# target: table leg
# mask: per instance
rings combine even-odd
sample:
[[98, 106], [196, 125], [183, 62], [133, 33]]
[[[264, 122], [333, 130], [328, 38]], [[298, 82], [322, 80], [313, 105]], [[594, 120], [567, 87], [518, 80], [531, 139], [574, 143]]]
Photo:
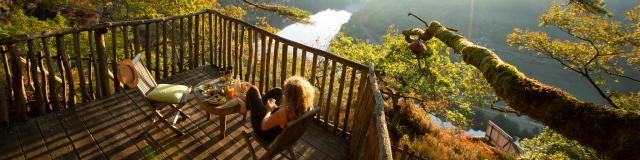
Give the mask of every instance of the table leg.
[[221, 115], [219, 119], [220, 123], [220, 129], [222, 137], [225, 138], [226, 134], [226, 115]]

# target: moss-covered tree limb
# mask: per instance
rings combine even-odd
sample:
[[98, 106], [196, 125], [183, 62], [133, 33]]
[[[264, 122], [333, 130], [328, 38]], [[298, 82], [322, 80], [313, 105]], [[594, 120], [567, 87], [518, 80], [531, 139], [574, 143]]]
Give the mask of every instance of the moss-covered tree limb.
[[624, 159], [628, 158], [635, 159], [640, 158], [640, 113], [633, 111], [622, 110], [591, 103], [580, 101], [567, 93], [557, 88], [546, 85], [527, 77], [513, 66], [503, 61], [492, 51], [486, 48], [476, 45], [460, 35], [447, 29], [437, 22], [431, 22], [426, 30], [414, 29], [402, 32], [406, 35], [417, 35], [421, 39], [426, 41], [433, 37], [437, 38], [463, 57], [464, 62], [475, 67], [481, 71], [484, 77], [490, 84], [498, 96], [505, 101], [510, 107], [543, 123], [568, 138], [576, 140], [581, 144], [592, 148], [600, 153], [615, 159]]
[[278, 4], [266, 3], [258, 2], [254, 2], [247, 0], [243, 0], [243, 2], [253, 7], [267, 11], [273, 12], [281, 16], [283, 16], [297, 22], [308, 23], [312, 23], [309, 19], [310, 13], [304, 10], [297, 8]]

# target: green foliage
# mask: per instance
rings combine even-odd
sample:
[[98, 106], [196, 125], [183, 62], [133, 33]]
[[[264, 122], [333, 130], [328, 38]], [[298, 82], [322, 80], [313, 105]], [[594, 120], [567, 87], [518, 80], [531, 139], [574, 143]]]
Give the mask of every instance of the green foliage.
[[600, 157], [598, 157], [595, 151], [587, 147], [580, 145], [577, 141], [568, 139], [556, 132], [546, 127], [541, 134], [531, 139], [525, 139], [520, 142], [525, 152], [521, 156], [520, 158], [527, 159], [555, 159], [559, 160], [564, 159], [575, 159], [580, 160], [599, 159], [603, 159]]
[[[507, 43], [511, 46], [517, 46], [521, 49], [525, 49], [536, 52], [540, 55], [557, 61], [562, 64], [565, 68], [578, 73], [587, 79], [598, 91], [601, 96], [610, 103], [611, 106], [618, 108], [621, 102], [614, 101], [610, 98], [612, 94], [609, 87], [606, 82], [610, 80], [617, 83], [622, 79], [634, 82], [640, 85], [640, 78], [631, 73], [640, 71], [640, 41], [638, 28], [640, 23], [639, 6], [626, 12], [629, 23], [622, 23], [618, 21], [613, 21], [610, 17], [590, 13], [589, 11], [578, 5], [561, 5], [553, 3], [550, 9], [545, 14], [540, 17], [540, 24], [543, 28], [552, 26], [564, 32], [572, 38], [570, 39], [556, 39], [550, 38], [546, 32], [522, 30], [518, 28], [514, 29], [513, 33], [508, 36]], [[615, 99], [627, 99], [623, 96], [631, 96], [619, 90], [616, 96], [621, 97]]]
[[103, 21], [116, 21], [140, 19], [153, 18], [183, 14], [195, 12], [204, 9], [218, 8], [220, 5], [217, 1], [213, 0], [158, 0], [154, 1], [140, 0], [121, 0], [113, 2], [112, 1], [96, 0], [95, 4], [99, 4], [96, 8], [101, 8], [102, 12]]
[[368, 62], [374, 62], [378, 70], [382, 72], [379, 81], [382, 87], [381, 91], [388, 97], [392, 98], [396, 104], [398, 98], [405, 98], [419, 101], [427, 110], [455, 123], [460, 126], [466, 126], [468, 122], [467, 117], [471, 115], [471, 106], [482, 106], [492, 99], [493, 95], [488, 85], [477, 70], [452, 57], [451, 53], [443, 43], [437, 40], [432, 40], [427, 42], [428, 49], [418, 57], [410, 51], [404, 38], [391, 26], [388, 33], [384, 38], [382, 44], [377, 45], [340, 34], [332, 41], [329, 51], [361, 63]]
[[67, 20], [63, 16], [59, 15], [56, 16], [55, 19], [47, 20], [42, 21], [34, 17], [29, 16], [25, 15], [21, 9], [16, 8], [7, 16], [8, 22], [0, 24], [0, 38], [4, 38], [12, 36], [25, 34], [37, 32], [42, 32], [54, 30], [63, 28], [67, 26]]

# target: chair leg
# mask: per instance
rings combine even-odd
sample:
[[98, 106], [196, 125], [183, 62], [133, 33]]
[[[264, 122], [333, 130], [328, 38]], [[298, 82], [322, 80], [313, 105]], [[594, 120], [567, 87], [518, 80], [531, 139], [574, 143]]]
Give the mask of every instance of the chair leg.
[[258, 158], [255, 152], [255, 151], [252, 146], [250, 138], [252, 136], [251, 133], [247, 133], [249, 132], [245, 130], [241, 131], [243, 132], [244, 138], [251, 153], [252, 159], [254, 160], [258, 160]]
[[175, 124], [168, 121], [165, 118], [159, 111], [160, 110], [155, 110], [155, 114], [157, 118], [158, 116], [158, 121], [165, 124], [166, 125], [179, 136], [186, 135], [176, 127]]

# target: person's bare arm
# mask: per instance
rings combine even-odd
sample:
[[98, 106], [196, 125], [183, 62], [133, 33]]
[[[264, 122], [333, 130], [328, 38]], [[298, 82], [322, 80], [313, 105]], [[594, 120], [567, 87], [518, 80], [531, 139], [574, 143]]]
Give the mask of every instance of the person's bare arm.
[[267, 130], [277, 126], [283, 128], [286, 123], [286, 118], [287, 110], [286, 108], [282, 108], [277, 111], [274, 113], [272, 113], [273, 109], [275, 109], [276, 103], [275, 105], [275, 100], [271, 101], [270, 99], [265, 106], [267, 108], [267, 112], [262, 122], [261, 127], [262, 130]]

